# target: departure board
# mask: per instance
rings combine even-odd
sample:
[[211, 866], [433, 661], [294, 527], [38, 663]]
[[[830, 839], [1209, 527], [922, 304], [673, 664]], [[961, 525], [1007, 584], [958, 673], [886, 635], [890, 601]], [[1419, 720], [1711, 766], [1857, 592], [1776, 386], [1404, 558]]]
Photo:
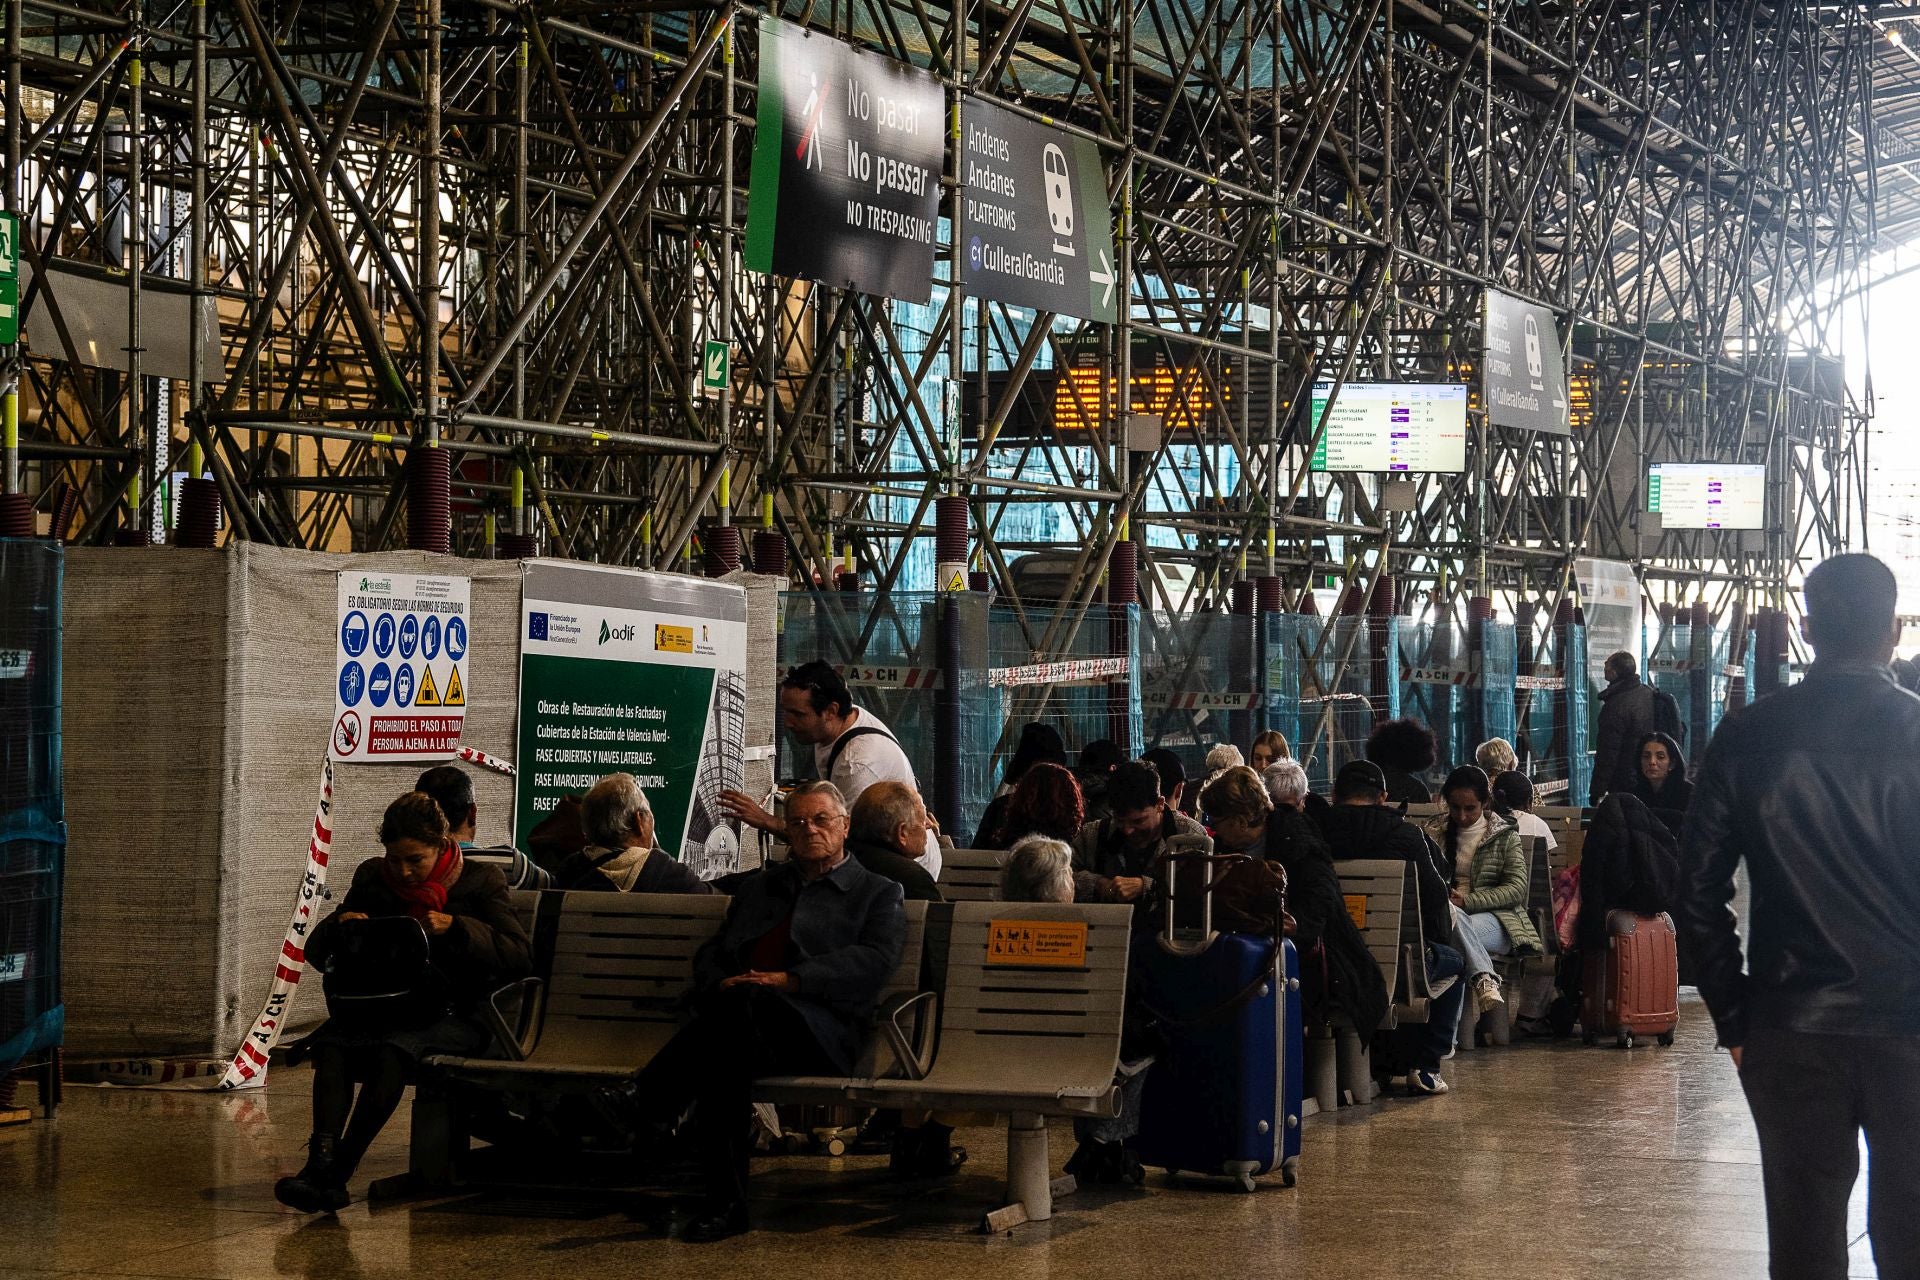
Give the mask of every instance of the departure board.
[[1340, 386], [1336, 397], [1332, 383], [1316, 384], [1312, 398], [1312, 420], [1316, 426], [1326, 421], [1310, 463], [1314, 471], [1421, 472], [1463, 472], [1466, 468], [1468, 388], [1461, 384], [1349, 383]]
[[1664, 463], [1650, 468], [1647, 511], [1661, 515], [1664, 529], [1705, 529], [1758, 530], [1765, 527], [1765, 466], [1757, 464], [1705, 463]]

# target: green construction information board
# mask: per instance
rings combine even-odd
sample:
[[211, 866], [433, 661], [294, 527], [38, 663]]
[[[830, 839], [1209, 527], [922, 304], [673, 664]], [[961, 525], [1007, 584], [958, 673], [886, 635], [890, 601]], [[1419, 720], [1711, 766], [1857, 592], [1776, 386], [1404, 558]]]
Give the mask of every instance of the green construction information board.
[[656, 843], [707, 876], [738, 869], [738, 830], [718, 811], [718, 793], [742, 785], [744, 773], [746, 603], [744, 589], [697, 578], [530, 560], [523, 581], [515, 823], [516, 844], [525, 848], [529, 832], [550, 814], [561, 796], [584, 794], [600, 777], [620, 771], [633, 775], [647, 795], [656, 819]]

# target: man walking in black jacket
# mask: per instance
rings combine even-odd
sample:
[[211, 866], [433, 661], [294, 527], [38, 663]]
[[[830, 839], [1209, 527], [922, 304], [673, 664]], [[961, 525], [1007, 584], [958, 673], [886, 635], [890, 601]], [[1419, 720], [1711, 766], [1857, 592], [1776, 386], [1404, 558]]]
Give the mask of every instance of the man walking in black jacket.
[[[1920, 1086], [1920, 862], [1912, 847], [1920, 822], [1920, 699], [1896, 686], [1888, 665], [1897, 636], [1895, 578], [1869, 555], [1843, 555], [1820, 564], [1806, 580], [1807, 634], [1818, 659], [1801, 684], [1768, 697], [1725, 721], [1707, 750], [1685, 832], [1678, 917], [1721, 1045], [1732, 1053], [1760, 1135], [1773, 1277], [1819, 1280], [1848, 1274], [1848, 1201], [1858, 1173], [1858, 1135], [1864, 1130], [1870, 1154], [1867, 1225], [1881, 1276], [1920, 1277]], [[1730, 908], [1736, 867], [1744, 857], [1752, 889], [1744, 967], [1738, 920]]]
[[1610, 655], [1603, 670], [1609, 685], [1600, 693], [1601, 706], [1588, 804], [1595, 806], [1611, 791], [1631, 792], [1638, 778], [1640, 742], [1644, 736], [1657, 730], [1655, 691], [1640, 679], [1633, 654], [1622, 651]]

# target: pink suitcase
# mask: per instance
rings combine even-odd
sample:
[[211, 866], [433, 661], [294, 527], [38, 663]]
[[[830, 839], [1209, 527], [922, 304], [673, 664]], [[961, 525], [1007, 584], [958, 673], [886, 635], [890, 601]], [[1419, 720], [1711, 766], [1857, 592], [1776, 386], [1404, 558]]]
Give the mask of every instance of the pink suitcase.
[[1678, 1018], [1678, 970], [1675, 927], [1669, 915], [1639, 916], [1618, 909], [1609, 913], [1607, 950], [1586, 956], [1581, 1021], [1584, 1041], [1591, 1046], [1603, 1036], [1613, 1035], [1621, 1048], [1631, 1048], [1636, 1038], [1655, 1036], [1661, 1045], [1672, 1045]]

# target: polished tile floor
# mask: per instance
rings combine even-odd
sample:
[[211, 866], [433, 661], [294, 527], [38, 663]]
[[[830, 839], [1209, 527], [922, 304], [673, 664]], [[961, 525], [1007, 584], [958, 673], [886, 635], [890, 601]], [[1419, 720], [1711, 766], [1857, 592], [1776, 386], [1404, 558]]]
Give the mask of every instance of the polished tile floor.
[[[1437, 1099], [1389, 1101], [1307, 1121], [1300, 1186], [1287, 1190], [1268, 1178], [1254, 1195], [1152, 1175], [1144, 1191], [1083, 1193], [1060, 1202], [1055, 1219], [992, 1238], [972, 1230], [995, 1196], [1005, 1145], [995, 1129], [962, 1131], [975, 1159], [949, 1188], [893, 1187], [879, 1158], [792, 1157], [756, 1164], [755, 1233], [703, 1248], [659, 1237], [662, 1199], [470, 1197], [371, 1210], [357, 1202], [336, 1219], [305, 1219], [274, 1204], [270, 1182], [298, 1165], [308, 1122], [307, 1074], [279, 1072], [268, 1089], [234, 1096], [75, 1087], [56, 1121], [0, 1130], [0, 1280], [57, 1275], [203, 1277], [594, 1276], [992, 1275], [998, 1280], [1065, 1276], [1574, 1277], [1747, 1278], [1765, 1276], [1765, 1235], [1755, 1138], [1729, 1063], [1713, 1050], [1704, 1010], [1689, 1001], [1674, 1049], [1534, 1044], [1462, 1055], [1447, 1066], [1453, 1092]], [[404, 1126], [398, 1120], [367, 1160], [364, 1175], [380, 1177], [404, 1167]], [[1865, 1241], [1855, 1246], [1855, 1275], [1874, 1275]], [[1069, 1132], [1054, 1130], [1055, 1168], [1072, 1148]]]

